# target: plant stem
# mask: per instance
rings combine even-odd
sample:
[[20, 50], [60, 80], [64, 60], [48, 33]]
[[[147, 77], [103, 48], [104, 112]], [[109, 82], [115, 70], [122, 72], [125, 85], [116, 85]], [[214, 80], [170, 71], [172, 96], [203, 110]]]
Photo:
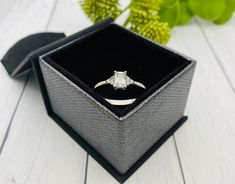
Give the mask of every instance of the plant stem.
[[131, 2], [127, 7], [122, 10], [121, 15], [123, 13], [130, 8], [131, 4]]
[[[129, 9], [132, 3], [131, 1], [128, 6], [126, 6], [116, 18], [116, 19], [122, 15], [123, 13]], [[125, 21], [124, 25], [125, 27], [125, 25], [127, 21]]]
[[129, 18], [127, 18], [124, 23], [123, 26], [126, 27], [129, 21]]

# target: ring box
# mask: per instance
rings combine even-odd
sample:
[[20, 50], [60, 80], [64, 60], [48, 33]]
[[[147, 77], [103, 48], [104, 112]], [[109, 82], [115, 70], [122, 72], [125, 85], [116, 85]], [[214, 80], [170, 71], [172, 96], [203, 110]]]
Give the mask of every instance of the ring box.
[[[159, 45], [114, 23], [111, 19], [107, 19], [82, 31], [61, 39], [31, 53], [31, 59], [35, 73], [39, 83], [48, 114], [60, 126], [99, 163], [112, 175], [121, 183], [128, 179], [187, 119], [184, 112], [189, 92], [196, 63], [194, 60], [166, 47]], [[94, 89], [95, 84], [105, 80], [112, 76], [114, 71], [127, 71], [127, 75], [134, 80], [143, 83], [147, 89], [142, 89], [137, 86], [132, 85], [128, 86], [126, 90], [114, 90], [111, 85], [107, 85]], [[127, 106], [114, 106], [107, 102], [104, 98], [120, 99], [137, 98], [132, 104]]]

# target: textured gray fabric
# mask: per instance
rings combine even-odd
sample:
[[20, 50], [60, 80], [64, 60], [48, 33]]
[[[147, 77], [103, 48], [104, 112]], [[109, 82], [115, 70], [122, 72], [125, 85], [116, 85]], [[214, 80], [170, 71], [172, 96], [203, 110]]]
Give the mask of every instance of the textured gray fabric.
[[183, 115], [188, 95], [195, 66], [195, 62], [194, 61], [176, 76], [140, 104], [124, 117], [117, 117], [110, 111], [73, 83], [47, 63], [44, 60], [40, 59], [40, 65], [53, 111], [63, 119], [68, 124], [91, 145], [121, 173], [125, 173], [134, 163], [176, 123]]

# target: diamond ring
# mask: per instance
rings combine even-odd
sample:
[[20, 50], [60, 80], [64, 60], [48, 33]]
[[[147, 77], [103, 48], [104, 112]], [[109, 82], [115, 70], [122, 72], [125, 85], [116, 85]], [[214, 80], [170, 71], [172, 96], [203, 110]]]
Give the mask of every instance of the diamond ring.
[[[94, 89], [99, 87], [105, 85], [109, 84], [113, 86], [114, 89], [120, 89], [124, 90], [130, 85], [134, 85], [144, 89], [146, 89], [145, 85], [139, 82], [133, 80], [129, 77], [127, 75], [127, 71], [114, 71], [114, 75], [108, 79], [97, 83], [94, 87]], [[133, 99], [120, 100], [112, 99], [104, 99], [113, 105], [121, 106], [124, 105], [128, 105], [132, 103], [137, 99], [133, 98]]]

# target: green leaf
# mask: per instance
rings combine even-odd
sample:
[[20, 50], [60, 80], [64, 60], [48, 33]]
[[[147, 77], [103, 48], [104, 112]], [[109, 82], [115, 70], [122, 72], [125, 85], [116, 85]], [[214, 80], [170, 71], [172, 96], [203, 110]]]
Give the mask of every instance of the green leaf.
[[225, 0], [188, 0], [188, 4], [191, 11], [193, 13], [196, 15], [197, 15], [204, 19], [208, 20], [212, 20], [212, 21], [217, 19], [223, 14], [225, 6]]
[[162, 7], [160, 11], [159, 12], [160, 20], [163, 22], [168, 22], [170, 28], [174, 27], [176, 24], [178, 20], [180, 12], [179, 10], [180, 10], [179, 2], [177, 2], [174, 6], [168, 7], [166, 6]]
[[180, 12], [179, 17], [177, 23], [177, 25], [182, 25], [187, 23], [191, 20], [193, 16], [189, 9], [188, 4], [188, 2], [186, 1], [180, 1]]
[[214, 21], [217, 24], [221, 24], [225, 23], [230, 20], [230, 19], [232, 16], [235, 9], [235, 0], [225, 0], [225, 8], [223, 13], [218, 19]]
[[173, 6], [180, 0], [163, 0], [162, 5], [162, 6], [167, 7], [165, 6], [169, 7]]

